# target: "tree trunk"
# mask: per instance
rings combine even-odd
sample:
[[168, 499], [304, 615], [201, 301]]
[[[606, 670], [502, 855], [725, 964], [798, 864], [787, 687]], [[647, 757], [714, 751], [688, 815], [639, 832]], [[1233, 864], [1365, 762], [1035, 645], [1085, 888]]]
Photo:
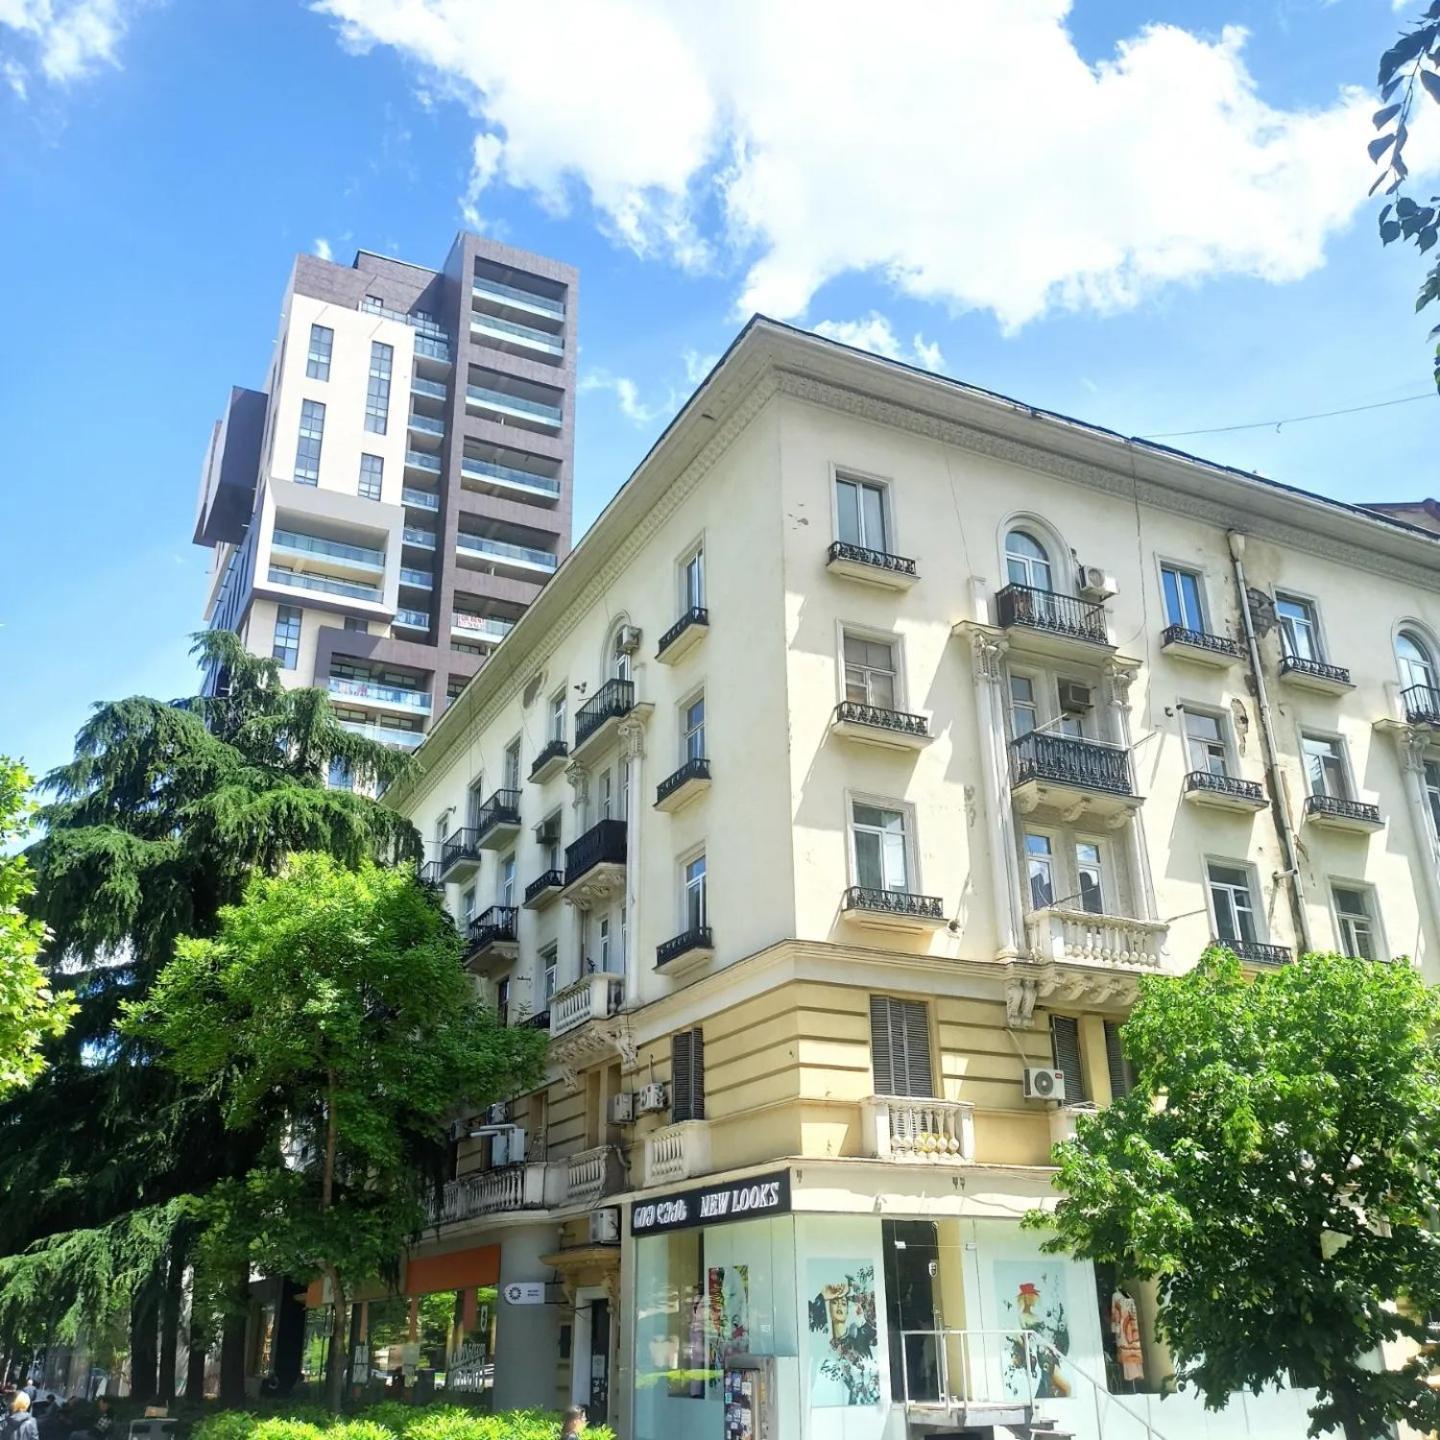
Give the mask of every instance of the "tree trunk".
[[332, 1322], [329, 1342], [326, 1375], [326, 1406], [334, 1413], [339, 1413], [343, 1405], [348, 1323], [348, 1308], [338, 1272], [332, 1267], [325, 1267], [330, 1282], [332, 1301]]
[[179, 1340], [180, 1317], [187, 1246], [183, 1235], [177, 1232], [171, 1244], [160, 1311], [160, 1346], [157, 1367], [157, 1395], [169, 1405], [177, 1398], [176, 1373], [176, 1359]]
[[230, 1296], [222, 1327], [220, 1374], [220, 1396], [222, 1403], [228, 1406], [242, 1405], [245, 1399], [246, 1356], [249, 1310], [249, 1265], [241, 1264], [232, 1279]]
[[197, 1404], [205, 1398], [206, 1366], [210, 1337], [202, 1323], [198, 1323], [192, 1297], [192, 1309], [188, 1335], [188, 1349], [185, 1393], [187, 1401]]
[[289, 1395], [298, 1381], [302, 1370], [306, 1311], [304, 1305], [304, 1289], [289, 1276], [278, 1276], [276, 1314], [272, 1366], [280, 1394]]
[[161, 1287], [158, 1274], [152, 1274], [138, 1288], [132, 1300], [130, 1319], [130, 1393], [132, 1398], [145, 1405], [154, 1403], [157, 1391], [157, 1330]]

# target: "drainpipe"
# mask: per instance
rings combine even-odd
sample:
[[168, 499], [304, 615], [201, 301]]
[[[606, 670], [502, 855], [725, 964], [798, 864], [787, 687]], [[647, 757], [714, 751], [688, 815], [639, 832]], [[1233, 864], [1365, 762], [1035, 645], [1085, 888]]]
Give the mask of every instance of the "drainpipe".
[[1312, 949], [1305, 904], [1304, 886], [1299, 866], [1299, 852], [1283, 789], [1270, 707], [1250, 605], [1243, 561], [1246, 538], [1241, 532], [1231, 530], [1227, 535], [1242, 624], [1245, 636], [1251, 678], [1260, 720], [1261, 740], [1270, 792], [1272, 817], [1276, 827], [1290, 890], [1292, 915], [1300, 954]]

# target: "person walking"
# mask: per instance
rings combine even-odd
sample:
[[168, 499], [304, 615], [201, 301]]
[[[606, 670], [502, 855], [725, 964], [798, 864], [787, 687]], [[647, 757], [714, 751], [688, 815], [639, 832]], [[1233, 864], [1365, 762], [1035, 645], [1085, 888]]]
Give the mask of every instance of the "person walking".
[[10, 1412], [5, 1418], [3, 1428], [0, 1428], [0, 1440], [40, 1440], [37, 1422], [30, 1412], [31, 1406], [30, 1396], [23, 1390], [17, 1393], [11, 1404]]
[[565, 1413], [561, 1434], [561, 1440], [570, 1440], [570, 1438], [582, 1435], [587, 1430], [587, 1416], [585, 1408], [578, 1404], [572, 1404]]

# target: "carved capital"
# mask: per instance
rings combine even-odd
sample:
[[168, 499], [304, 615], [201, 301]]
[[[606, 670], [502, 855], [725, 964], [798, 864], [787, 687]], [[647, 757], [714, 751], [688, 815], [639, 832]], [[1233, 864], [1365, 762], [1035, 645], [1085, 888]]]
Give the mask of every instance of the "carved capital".
[[572, 789], [572, 804], [578, 808], [584, 804], [588, 795], [590, 771], [582, 762], [572, 761], [565, 769], [566, 779]]
[[1006, 1013], [1007, 1025], [1012, 1028], [1029, 1029], [1033, 1023], [1033, 1012], [1038, 997], [1039, 987], [1035, 979], [1009, 975], [1006, 980]]
[[1130, 701], [1130, 691], [1137, 677], [1139, 667], [1135, 663], [1112, 658], [1106, 662], [1104, 677], [1107, 703], [1118, 708], [1128, 708]]
[[621, 753], [626, 760], [642, 758], [644, 754], [644, 723], [637, 718], [627, 718], [620, 723], [618, 731]]

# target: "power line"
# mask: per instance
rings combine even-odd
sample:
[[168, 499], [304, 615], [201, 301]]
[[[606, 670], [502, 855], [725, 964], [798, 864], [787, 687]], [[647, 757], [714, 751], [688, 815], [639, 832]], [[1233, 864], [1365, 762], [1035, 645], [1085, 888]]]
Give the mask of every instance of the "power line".
[[1428, 399], [1437, 399], [1437, 391], [1432, 390], [1418, 394], [1381, 402], [1273, 420], [1175, 432], [1165, 432], [1135, 437], [1142, 440], [1154, 440], [1216, 434], [1273, 427], [1278, 431], [1284, 425], [1363, 412]]

